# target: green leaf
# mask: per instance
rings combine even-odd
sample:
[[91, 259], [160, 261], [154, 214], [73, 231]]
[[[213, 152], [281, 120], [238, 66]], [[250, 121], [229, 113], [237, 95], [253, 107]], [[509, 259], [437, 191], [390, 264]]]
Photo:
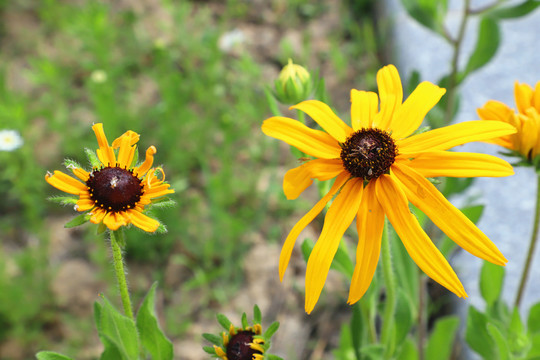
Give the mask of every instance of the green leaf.
[[437, 27], [436, 18], [435, 14], [436, 12], [435, 6], [437, 1], [426, 2], [418, 0], [400, 0], [409, 15], [419, 23], [432, 31], [436, 31]]
[[361, 303], [357, 302], [353, 307], [353, 311], [351, 319], [350, 328], [349, 332], [352, 343], [352, 347], [356, 356], [356, 359], [360, 359], [361, 357], [360, 351], [362, 344], [365, 331], [364, 329], [368, 319], [364, 319], [362, 312]]
[[74, 205], [77, 203], [78, 199], [74, 197], [68, 196], [53, 196], [48, 198], [49, 201], [63, 205]]
[[129, 360], [138, 359], [139, 351], [139, 341], [137, 329], [134, 321], [118, 312], [103, 295], [103, 304], [98, 311], [99, 319], [96, 320], [99, 335], [105, 347], [105, 351], [101, 358], [113, 359], [112, 354], [117, 352], [117, 359]]
[[487, 329], [489, 333], [494, 341], [497, 349], [497, 356], [492, 359], [505, 360], [510, 359], [510, 353], [507, 341], [507, 337], [505, 337], [497, 327], [492, 323], [487, 324]]
[[360, 357], [355, 357], [353, 350], [353, 346], [351, 336], [351, 327], [347, 326], [347, 324], [342, 324], [340, 333], [339, 344], [337, 348], [332, 351], [332, 353], [335, 359], [346, 360], [356, 360]]
[[72, 228], [83, 224], [90, 220], [90, 216], [91, 217], [88, 213], [84, 213], [77, 216], [64, 225], [65, 228]]
[[469, 74], [487, 64], [495, 54], [498, 48], [500, 41], [500, 33], [498, 23], [493, 18], [487, 17], [483, 17], [479, 24], [478, 36], [476, 45], [474, 51], [469, 59], [466, 67], [464, 73], [461, 74], [461, 79], [464, 79]]
[[531, 348], [530, 348], [526, 359], [535, 360], [536, 360], [540, 359], [540, 333], [536, 333], [531, 336], [530, 335], [531, 343]]
[[[417, 360], [419, 359], [418, 350], [416, 345], [411, 339], [407, 338], [403, 343], [400, 348], [402, 349], [396, 358], [400, 360]], [[429, 359], [431, 358], [427, 358], [425, 359]]]
[[498, 301], [502, 289], [505, 272], [504, 267], [490, 263], [485, 260], [481, 270], [480, 279], [480, 291], [482, 296], [486, 302], [488, 306], [492, 306], [497, 299]]
[[230, 321], [225, 315], [221, 314], [218, 314], [216, 315], [218, 323], [228, 332], [232, 323]]
[[414, 318], [415, 317], [414, 310], [414, 306], [412, 302], [408, 296], [402, 288], [398, 288], [398, 294], [395, 312], [395, 329], [396, 327], [395, 336], [396, 336], [395, 343], [399, 345], [403, 343], [413, 324]]
[[173, 200], [166, 198], [161, 198], [163, 199], [158, 199], [158, 201], [153, 202], [147, 206], [151, 208], [164, 209], [168, 209], [173, 207], [177, 205], [177, 202]]
[[456, 316], [448, 316], [438, 320], [435, 324], [434, 328], [428, 340], [426, 348], [426, 359], [440, 359], [442, 360], [450, 358], [454, 341], [459, 324], [459, 318]]
[[84, 149], [85, 153], [93, 169], [94, 168], [98, 168], [102, 165], [95, 152], [87, 148]]
[[205, 333], [201, 335], [203, 336], [203, 338], [215, 345], [217, 346], [221, 346], [223, 341], [221, 337], [214, 334]]
[[68, 169], [70, 170], [76, 168], [82, 168], [82, 167], [79, 163], [74, 160], [70, 159], [64, 159], [64, 166]]
[[36, 358], [39, 360], [73, 360], [72, 358], [65, 356], [55, 352], [47, 351], [42, 351], [36, 354]]
[[253, 317], [254, 324], [261, 324], [262, 322], [262, 314], [260, 308], [256, 305], [254, 305], [253, 313], [254, 315], [254, 319]]
[[155, 311], [155, 295], [157, 286], [157, 282], [155, 282], [150, 289], [139, 309], [136, 318], [136, 323], [142, 345], [151, 355], [153, 360], [166, 360], [173, 359], [173, 346], [171, 342], [164, 334], [160, 328]]
[[535, 304], [530, 308], [528, 317], [527, 321], [527, 325], [528, 329], [531, 333], [540, 333], [540, 302]]
[[276, 321], [272, 323], [265, 332], [264, 335], [265, 338], [268, 339], [272, 337], [279, 328], [280, 324], [280, 323]]
[[540, 6], [540, 1], [536, 0], [528, 0], [520, 4], [514, 6], [510, 6], [502, 8], [497, 8], [494, 10], [488, 12], [487, 15], [493, 18], [500, 19], [510, 19], [524, 16], [535, 10], [536, 8]]
[[496, 359], [495, 343], [487, 329], [487, 317], [470, 305], [467, 320], [465, 338], [470, 347], [485, 359]]

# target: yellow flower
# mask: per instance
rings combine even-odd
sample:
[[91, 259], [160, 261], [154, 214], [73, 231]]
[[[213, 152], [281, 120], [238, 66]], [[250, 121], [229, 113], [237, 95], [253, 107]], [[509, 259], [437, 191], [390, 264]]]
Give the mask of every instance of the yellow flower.
[[540, 154], [540, 82], [537, 82], [534, 90], [529, 84], [520, 84], [516, 81], [514, 93], [518, 112], [516, 113], [502, 102], [491, 100], [486, 103], [483, 108], [476, 109], [482, 120], [498, 120], [512, 125], [517, 129], [517, 133], [503, 136], [487, 141], [504, 147], [510, 150], [517, 151], [530, 162]]
[[111, 230], [115, 230], [130, 223], [147, 232], [155, 232], [159, 226], [159, 222], [143, 213], [144, 207], [151, 203], [154, 199], [175, 192], [163, 181], [164, 174], [161, 168], [152, 168], [153, 157], [157, 150], [153, 145], [147, 149], [145, 162], [136, 167], [132, 165], [139, 135], [132, 131], [128, 131], [118, 138], [109, 146], [103, 130], [103, 126], [100, 122], [92, 127], [94, 131], [98, 142], [99, 148], [96, 152], [101, 165], [88, 172], [77, 166], [68, 166], [78, 180], [57, 170], [52, 174], [48, 173], [45, 178], [48, 183], [60, 190], [79, 197], [75, 207], [78, 212], [90, 211], [90, 221], [96, 224], [103, 223]]
[[322, 127], [324, 131], [312, 129], [295, 120], [284, 117], [272, 117], [263, 122], [262, 129], [266, 135], [282, 140], [315, 158], [287, 172], [282, 183], [287, 199], [296, 199], [316, 179], [322, 181], [336, 178], [330, 191], [294, 226], [284, 243], [279, 262], [280, 279], [283, 279], [296, 239], [304, 228], [321, 212], [329, 201], [333, 201], [327, 212], [321, 234], [312, 251], [307, 264], [305, 309], [309, 313], [313, 310], [322, 290], [332, 261], [344, 233], [355, 218], [359, 237], [356, 255], [356, 263], [350, 287], [348, 303], [353, 304], [362, 297], [371, 282], [378, 261], [385, 215], [393, 226], [411, 257], [427, 275], [460, 297], [468, 296], [454, 271], [423, 230], [407, 206], [409, 202], [419, 208], [444, 232], [459, 245], [471, 254], [503, 266], [507, 261], [494, 244], [463, 214], [446, 199], [427, 178], [440, 176], [463, 177], [489, 176], [494, 177], [513, 175], [513, 168], [501, 159], [483, 154], [444, 151], [455, 146], [474, 141], [480, 141], [516, 132], [512, 126], [496, 121], [477, 121], [465, 122], [418, 134], [412, 134], [420, 125], [428, 111], [440, 100], [446, 90], [428, 82], [421, 83], [403, 104], [402, 84], [396, 68], [390, 64], [377, 73], [380, 102], [377, 93], [351, 90], [351, 127], [338, 118], [326, 104], [315, 100], [306, 101], [292, 107], [303, 111]]

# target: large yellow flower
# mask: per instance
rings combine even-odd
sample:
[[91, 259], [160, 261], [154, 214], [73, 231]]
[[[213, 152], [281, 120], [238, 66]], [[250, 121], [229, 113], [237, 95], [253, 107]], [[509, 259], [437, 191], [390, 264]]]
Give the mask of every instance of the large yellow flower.
[[532, 161], [536, 156], [540, 154], [540, 82], [537, 82], [534, 90], [529, 84], [520, 84], [516, 81], [514, 90], [515, 100], [518, 112], [517, 113], [502, 102], [491, 100], [486, 103], [483, 108], [476, 109], [482, 120], [498, 120], [512, 125], [517, 129], [517, 133], [503, 136], [488, 141], [518, 152], [529, 161]]
[[494, 244], [464, 215], [445, 198], [427, 178], [440, 176], [463, 177], [489, 176], [494, 177], [513, 175], [513, 168], [501, 159], [483, 154], [444, 151], [456, 146], [473, 141], [480, 141], [513, 133], [516, 129], [498, 121], [471, 121], [412, 135], [428, 112], [444, 94], [445, 90], [429, 82], [422, 82], [403, 104], [402, 84], [396, 68], [390, 64], [377, 73], [380, 102], [377, 93], [351, 90], [351, 127], [338, 118], [326, 104], [315, 100], [305, 101], [293, 107], [307, 113], [324, 131], [309, 128], [298, 121], [284, 117], [273, 117], [263, 121], [262, 130], [266, 135], [282, 140], [315, 158], [287, 172], [282, 183], [287, 199], [296, 199], [316, 179], [322, 181], [336, 178], [330, 191], [294, 226], [284, 243], [279, 262], [280, 276], [282, 280], [296, 240], [300, 233], [323, 209], [329, 201], [333, 201], [327, 212], [321, 234], [312, 251], [307, 264], [305, 309], [309, 314], [313, 309], [323, 288], [331, 263], [343, 234], [355, 218], [359, 237], [356, 255], [356, 263], [350, 287], [348, 303], [353, 304], [362, 297], [371, 282], [378, 261], [385, 215], [393, 226], [411, 257], [427, 275], [460, 297], [468, 296], [454, 271], [423, 230], [408, 206], [409, 201], [420, 209], [444, 232], [459, 245], [471, 254], [503, 266], [507, 261]]
[[151, 203], [153, 199], [175, 192], [158, 175], [164, 176], [162, 168], [152, 169], [153, 157], [157, 150], [153, 145], [147, 149], [145, 161], [138, 167], [132, 166], [139, 135], [132, 131], [128, 131], [118, 138], [109, 146], [103, 130], [103, 125], [99, 123], [92, 126], [98, 142], [99, 148], [96, 152], [102, 167], [94, 168], [90, 173], [77, 166], [70, 166], [70, 170], [80, 181], [59, 171], [44, 176], [47, 182], [58, 189], [67, 193], [79, 196], [75, 209], [80, 212], [90, 211], [90, 221], [96, 224], [103, 223], [111, 230], [115, 230], [130, 223], [148, 232], [155, 232], [159, 226], [159, 222], [143, 213], [144, 207]]

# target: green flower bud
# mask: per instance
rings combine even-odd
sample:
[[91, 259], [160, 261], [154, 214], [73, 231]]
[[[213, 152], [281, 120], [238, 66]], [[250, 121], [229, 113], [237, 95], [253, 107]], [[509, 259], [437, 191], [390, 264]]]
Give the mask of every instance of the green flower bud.
[[280, 72], [278, 80], [275, 83], [275, 95], [278, 101], [287, 105], [296, 104], [308, 98], [313, 89], [313, 84], [310, 73], [303, 67], [293, 63], [290, 58], [287, 65]]

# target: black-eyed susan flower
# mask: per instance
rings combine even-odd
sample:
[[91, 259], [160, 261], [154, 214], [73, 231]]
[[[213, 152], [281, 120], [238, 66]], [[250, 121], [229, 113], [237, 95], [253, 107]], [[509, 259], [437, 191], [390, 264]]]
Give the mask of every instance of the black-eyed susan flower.
[[275, 322], [263, 333], [261, 323], [262, 317], [259, 307], [255, 306], [252, 326], [248, 324], [247, 317], [245, 312], [242, 317], [242, 327], [235, 327], [227, 317], [221, 314], [217, 315], [218, 322], [226, 331], [222, 332], [220, 336], [209, 334], [202, 334], [205, 339], [213, 343], [213, 347], [205, 346], [204, 349], [207, 353], [223, 360], [277, 360], [281, 358], [268, 353], [272, 337], [279, 327], [279, 323]]
[[348, 302], [352, 304], [361, 298], [371, 282], [378, 261], [385, 215], [393, 226], [411, 257], [427, 275], [460, 297], [467, 296], [462, 284], [449, 264], [432, 242], [408, 207], [409, 201], [421, 210], [444, 232], [459, 245], [471, 254], [503, 266], [507, 261], [494, 244], [462, 213], [447, 200], [427, 178], [443, 176], [455, 177], [506, 176], [514, 174], [512, 167], [501, 159], [483, 154], [445, 151], [455, 146], [474, 141], [479, 141], [515, 133], [515, 128], [499, 121], [475, 121], [465, 122], [417, 134], [412, 133], [419, 127], [428, 111], [440, 100], [446, 90], [428, 82], [421, 82], [404, 103], [400, 77], [395, 67], [389, 64], [376, 74], [379, 93], [351, 90], [351, 127], [342, 121], [326, 104], [315, 100], [305, 101], [291, 108], [307, 113], [324, 131], [309, 128], [296, 120], [284, 117], [272, 117], [263, 122], [262, 129], [266, 135], [282, 140], [314, 158], [287, 172], [284, 177], [283, 188], [287, 199], [295, 199], [316, 179], [323, 181], [336, 178], [330, 190], [292, 229], [284, 243], [279, 262], [279, 273], [282, 280], [296, 240], [300, 233], [325, 207], [333, 199], [326, 215], [322, 231], [308, 259], [306, 273], [306, 311], [310, 313], [318, 300], [334, 256], [344, 233], [355, 218], [359, 236], [356, 257], [356, 263], [350, 287]]
[[511, 134], [488, 140], [490, 142], [504, 147], [521, 155], [527, 162], [532, 163], [535, 158], [540, 154], [540, 82], [537, 83], [534, 89], [529, 84], [520, 84], [516, 81], [514, 89], [515, 100], [517, 107], [517, 112], [501, 102], [493, 100], [488, 101], [482, 108], [476, 110], [481, 119], [486, 120], [498, 120], [509, 124], [515, 127], [517, 131], [515, 134]]
[[144, 214], [145, 206], [151, 204], [155, 199], [174, 192], [164, 180], [164, 171], [160, 168], [152, 168], [154, 157], [157, 151], [153, 145], [146, 150], [146, 158], [142, 164], [135, 166], [134, 162], [139, 135], [132, 131], [128, 131], [113, 141], [110, 147], [104, 132], [102, 123], [98, 123], [92, 126], [98, 142], [97, 159], [94, 158], [93, 168], [90, 173], [71, 161], [68, 166], [77, 179], [56, 170], [53, 175], [49, 173], [44, 177], [48, 183], [60, 190], [79, 197], [75, 204], [75, 209], [80, 212], [86, 212], [90, 221], [96, 224], [102, 223], [113, 231], [127, 225], [132, 224], [147, 232], [155, 232], [160, 225], [159, 221]]

